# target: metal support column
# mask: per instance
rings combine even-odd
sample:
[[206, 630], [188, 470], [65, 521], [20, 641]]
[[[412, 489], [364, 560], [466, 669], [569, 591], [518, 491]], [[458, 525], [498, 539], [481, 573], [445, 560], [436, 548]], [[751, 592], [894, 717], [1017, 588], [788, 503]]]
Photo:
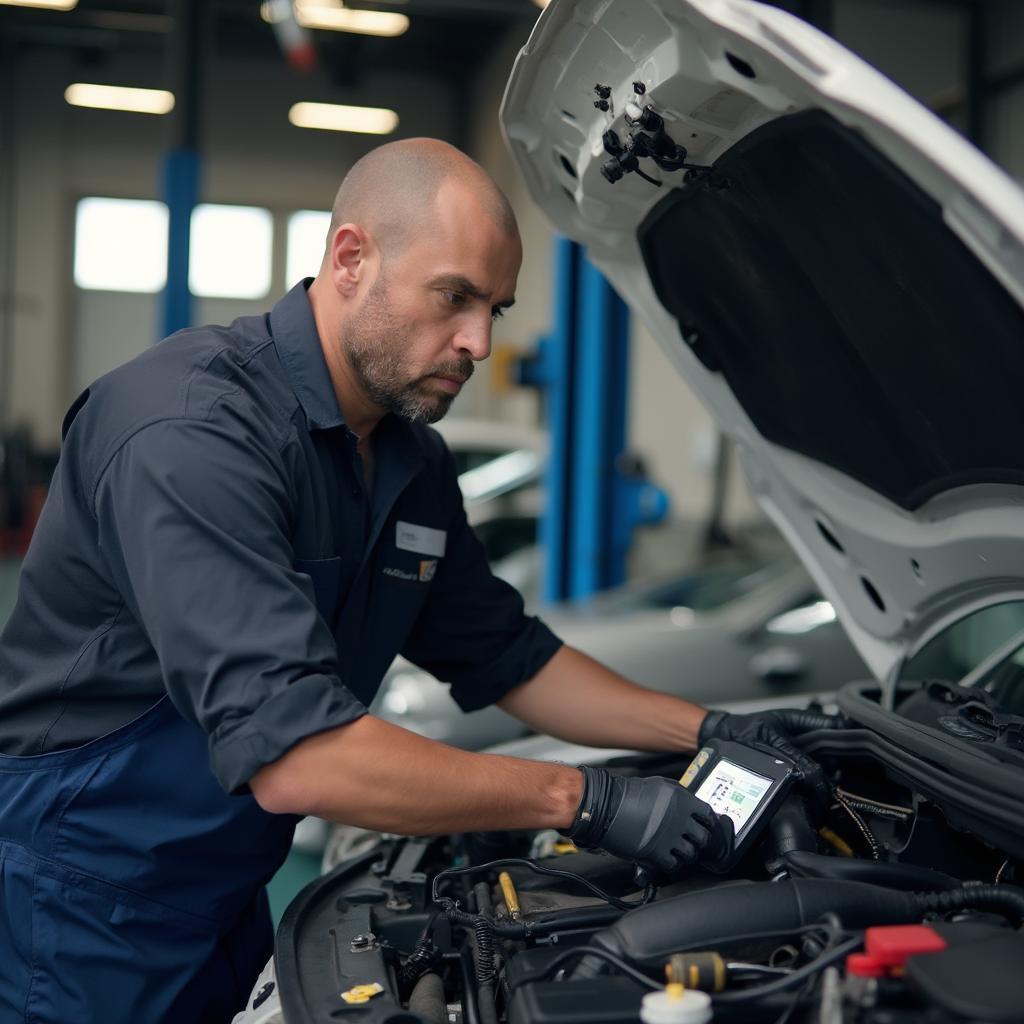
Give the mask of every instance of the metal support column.
[[555, 249], [555, 318], [552, 333], [541, 342], [539, 358], [530, 366], [523, 382], [539, 384], [545, 389], [550, 442], [546, 507], [540, 521], [540, 538], [545, 558], [543, 596], [549, 602], [581, 598], [624, 581], [626, 556], [635, 526], [661, 520], [668, 511], [668, 497], [634, 471], [625, 455], [628, 384], [629, 312], [601, 274], [589, 263], [578, 245], [560, 238]]
[[189, 288], [189, 254], [191, 215], [199, 199], [201, 164], [200, 156], [201, 110], [203, 83], [206, 5], [200, 0], [177, 0], [173, 5], [173, 28], [168, 56], [170, 88], [175, 97], [175, 109], [171, 117], [172, 141], [164, 162], [163, 193], [169, 215], [167, 280], [163, 298], [162, 337], [192, 324], [192, 298]]
[[570, 556], [569, 597], [576, 600], [625, 580], [625, 550], [631, 530], [624, 538], [616, 520], [621, 518], [616, 499], [619, 484], [617, 460], [625, 448], [629, 315], [625, 305], [603, 277], [580, 253], [575, 377], [578, 386], [574, 399], [573, 503], [570, 524]]
[[573, 449], [573, 402], [578, 246], [563, 237], [555, 241], [554, 323], [552, 333], [541, 342], [538, 378], [536, 382], [544, 388], [546, 397], [545, 410], [549, 433], [549, 460], [546, 477], [546, 505], [539, 522], [539, 539], [544, 556], [542, 594], [546, 602], [557, 602], [568, 597], [570, 530], [572, 502], [571, 453]]

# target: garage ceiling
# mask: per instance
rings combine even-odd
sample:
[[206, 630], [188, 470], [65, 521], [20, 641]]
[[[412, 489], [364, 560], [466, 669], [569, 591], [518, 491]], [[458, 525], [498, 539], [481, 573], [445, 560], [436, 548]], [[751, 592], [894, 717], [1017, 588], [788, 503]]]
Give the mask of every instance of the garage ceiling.
[[[525, 33], [540, 11], [531, 0], [395, 0], [389, 4], [367, 0], [357, 5], [366, 9], [401, 11], [410, 17], [410, 29], [398, 38], [377, 38], [338, 32], [313, 32], [322, 68], [341, 85], [357, 85], [366, 69], [408, 71], [441, 77], [450, 82], [472, 72], [489, 54], [493, 45], [508, 30], [518, 26]], [[0, 33], [22, 53], [27, 49], [58, 48], [75, 50], [88, 62], [102, 65], [105, 58], [128, 53], [163, 54], [172, 28], [175, 3], [162, 0], [81, 0], [72, 11], [60, 12], [0, 5]], [[276, 61], [284, 60], [271, 27], [260, 18], [260, 0], [207, 0], [208, 33], [212, 56], [247, 56]]]

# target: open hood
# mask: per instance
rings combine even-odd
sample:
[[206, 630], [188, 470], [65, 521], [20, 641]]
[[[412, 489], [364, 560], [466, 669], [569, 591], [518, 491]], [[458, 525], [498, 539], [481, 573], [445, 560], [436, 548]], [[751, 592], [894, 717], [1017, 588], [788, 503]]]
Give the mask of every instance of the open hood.
[[779, 9], [743, 0], [552, 0], [515, 64], [501, 112], [508, 143], [532, 193], [557, 230], [578, 241], [653, 334], [738, 448], [754, 494], [811, 571], [879, 681], [890, 680], [902, 658], [955, 619], [991, 603], [1024, 598], [1024, 195], [1002, 171], [903, 91], [825, 35]]

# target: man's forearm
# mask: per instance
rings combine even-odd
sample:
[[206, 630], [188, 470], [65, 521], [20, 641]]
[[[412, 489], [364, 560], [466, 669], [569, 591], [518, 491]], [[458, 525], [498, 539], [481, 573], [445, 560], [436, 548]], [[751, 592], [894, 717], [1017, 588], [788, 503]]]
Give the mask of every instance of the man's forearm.
[[574, 648], [565, 646], [528, 682], [509, 692], [499, 703], [502, 708], [538, 731], [581, 744], [655, 751], [692, 750], [696, 747], [698, 729], [707, 709], [676, 697], [637, 686]]
[[582, 794], [581, 772], [564, 766], [467, 752], [433, 741], [368, 715], [352, 723], [310, 737], [253, 777], [249, 784], [259, 804], [271, 812], [307, 814], [371, 829], [409, 835], [520, 828], [569, 828]]

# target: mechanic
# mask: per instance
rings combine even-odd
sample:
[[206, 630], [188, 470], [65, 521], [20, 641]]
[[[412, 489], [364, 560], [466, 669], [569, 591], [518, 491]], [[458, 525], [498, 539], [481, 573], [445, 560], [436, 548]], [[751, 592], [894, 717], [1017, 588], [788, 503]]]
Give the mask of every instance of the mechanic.
[[580, 743], [651, 750], [691, 750], [710, 735], [760, 738], [801, 758], [785, 734], [828, 723], [813, 712], [758, 718], [731, 717], [633, 684], [559, 641], [490, 570], [464, 515], [452, 456], [428, 424], [442, 417], [491, 344], [492, 321], [513, 302], [522, 249], [510, 204], [485, 172], [457, 150], [435, 140], [409, 140], [379, 147], [354, 165], [340, 186], [320, 274], [289, 291], [268, 315], [181, 332], [106, 376], [78, 398], [64, 421], [62, 457], [20, 578], [17, 605], [0, 640], [0, 1019], [55, 1023], [230, 1020], [272, 951], [264, 886], [283, 861], [300, 814], [403, 834], [551, 827], [657, 872], [670, 872], [729, 844], [729, 834], [707, 805], [670, 779], [617, 779], [606, 772], [455, 750], [373, 717], [366, 710], [390, 662], [398, 652], [451, 684], [452, 695], [466, 711], [496, 703], [534, 728]]

